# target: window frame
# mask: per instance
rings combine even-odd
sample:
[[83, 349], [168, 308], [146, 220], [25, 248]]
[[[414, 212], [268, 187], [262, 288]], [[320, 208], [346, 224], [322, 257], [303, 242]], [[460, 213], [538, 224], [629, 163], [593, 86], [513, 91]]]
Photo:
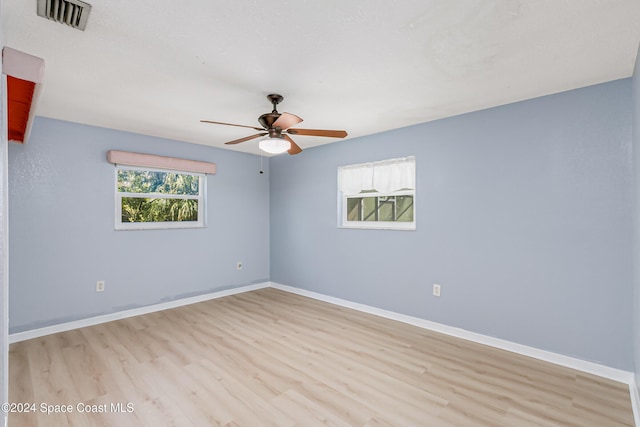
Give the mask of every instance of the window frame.
[[[366, 229], [393, 230], [416, 231], [417, 205], [416, 189], [405, 189], [384, 193], [371, 190], [365, 191], [355, 194], [347, 194], [342, 192], [338, 185], [338, 228], [351, 229]], [[395, 196], [413, 196], [413, 221], [350, 221], [347, 219], [348, 215], [348, 199], [353, 198], [378, 197], [392, 197]], [[338, 167], [338, 182], [340, 182], [340, 174], [341, 168], [357, 166], [357, 164], [347, 165]], [[381, 163], [396, 160], [398, 159], [389, 159], [374, 163]], [[406, 159], [412, 158], [415, 164], [415, 158], [412, 156]], [[361, 165], [367, 165], [367, 162]]]
[[[166, 169], [135, 166], [115, 165], [114, 169], [115, 217], [115, 230], [119, 231], [124, 230], [182, 229], [207, 228], [206, 213], [207, 196], [206, 185], [207, 183], [206, 174], [172, 169]], [[177, 221], [155, 222], [122, 222], [122, 199], [127, 197], [142, 198], [183, 199], [198, 200], [198, 221]], [[140, 193], [118, 192], [118, 172], [122, 170], [147, 171], [153, 172], [172, 173], [198, 177], [198, 183], [199, 195], [157, 193]]]

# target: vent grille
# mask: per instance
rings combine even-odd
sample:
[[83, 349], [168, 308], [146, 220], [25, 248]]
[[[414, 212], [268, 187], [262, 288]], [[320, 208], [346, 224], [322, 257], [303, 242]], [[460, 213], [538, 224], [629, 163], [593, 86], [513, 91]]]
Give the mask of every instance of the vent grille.
[[76, 29], [84, 30], [87, 23], [89, 13], [91, 9], [91, 5], [78, 0], [37, 0], [37, 15], [57, 22], [66, 24]]

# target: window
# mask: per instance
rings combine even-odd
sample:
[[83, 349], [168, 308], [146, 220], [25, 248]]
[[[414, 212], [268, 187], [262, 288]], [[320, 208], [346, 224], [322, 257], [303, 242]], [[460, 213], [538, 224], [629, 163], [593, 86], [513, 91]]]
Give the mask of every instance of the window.
[[205, 174], [156, 169], [144, 169], [121, 166], [116, 166], [116, 229], [126, 230], [133, 229], [184, 228], [205, 227], [205, 217], [204, 213], [205, 203], [204, 198], [206, 181]]
[[415, 230], [415, 157], [385, 160], [380, 162], [343, 166], [338, 169], [339, 199], [339, 226], [350, 228], [365, 228]]

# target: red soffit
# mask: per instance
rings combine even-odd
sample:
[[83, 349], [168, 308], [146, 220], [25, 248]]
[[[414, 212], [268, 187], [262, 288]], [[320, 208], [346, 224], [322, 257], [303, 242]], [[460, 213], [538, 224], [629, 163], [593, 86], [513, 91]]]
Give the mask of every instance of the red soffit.
[[5, 46], [2, 51], [2, 72], [7, 75], [7, 93], [8, 141], [23, 143], [27, 141], [34, 115], [40, 84], [43, 80], [44, 68], [44, 63], [42, 59]]
[[15, 142], [24, 143], [32, 104], [35, 87], [35, 83], [30, 81], [19, 79], [11, 76], [7, 76], [7, 88], [8, 132], [8, 140]]

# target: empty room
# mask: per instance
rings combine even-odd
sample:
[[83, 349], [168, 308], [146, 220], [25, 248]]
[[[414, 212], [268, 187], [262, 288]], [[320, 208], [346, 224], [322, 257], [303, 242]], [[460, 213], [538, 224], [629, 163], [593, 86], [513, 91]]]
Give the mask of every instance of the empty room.
[[640, 427], [640, 4], [637, 0], [491, 1], [218, 1], [3, 0], [0, 6], [0, 45], [2, 49], [0, 168], [1, 396], [4, 427], [92, 426], [351, 427], [555, 426]]

